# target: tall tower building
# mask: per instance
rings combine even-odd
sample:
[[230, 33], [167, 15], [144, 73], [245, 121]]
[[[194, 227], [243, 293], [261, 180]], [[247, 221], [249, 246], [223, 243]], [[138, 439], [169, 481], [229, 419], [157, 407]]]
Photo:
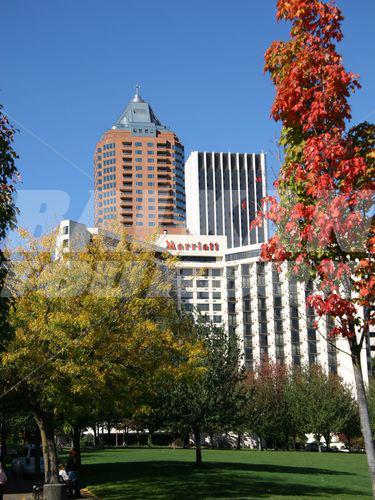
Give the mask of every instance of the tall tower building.
[[141, 98], [138, 85], [135, 94], [111, 129], [105, 132], [96, 146], [94, 157], [95, 179], [95, 225], [100, 226], [116, 221], [124, 225], [129, 233], [141, 237], [153, 233], [156, 229], [173, 234], [185, 233], [185, 192], [184, 169], [184, 147], [174, 132], [160, 122], [149, 104]]
[[187, 228], [190, 233], [198, 235], [226, 235], [229, 248], [262, 243], [268, 238], [266, 225], [259, 228], [251, 228], [251, 222], [255, 219], [262, 199], [266, 194], [265, 154], [203, 152], [193, 151], [186, 162], [186, 189], [189, 194], [187, 198]]

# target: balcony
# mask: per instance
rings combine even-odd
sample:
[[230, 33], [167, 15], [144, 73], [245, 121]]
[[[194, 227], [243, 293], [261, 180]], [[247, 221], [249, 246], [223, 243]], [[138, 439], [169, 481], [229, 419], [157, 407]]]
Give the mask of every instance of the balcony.
[[133, 198], [125, 198], [129, 195], [132, 195], [132, 190], [126, 190], [122, 188], [120, 188], [120, 198], [123, 199], [127, 200], [127, 199], [131, 200]]
[[169, 141], [164, 142], [166, 143], [157, 143], [157, 147], [158, 149], [162, 148], [166, 148], [167, 149], [171, 148], [171, 145]]

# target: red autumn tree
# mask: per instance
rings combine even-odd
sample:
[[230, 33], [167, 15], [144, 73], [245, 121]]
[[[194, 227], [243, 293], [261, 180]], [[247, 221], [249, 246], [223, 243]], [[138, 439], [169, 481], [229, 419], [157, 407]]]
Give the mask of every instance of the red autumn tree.
[[279, 199], [269, 197], [264, 200], [264, 209], [255, 222], [261, 224], [263, 216], [272, 221], [277, 229], [276, 234], [262, 247], [262, 257], [266, 260], [293, 262], [291, 268], [302, 280], [313, 278], [316, 284], [314, 294], [308, 298], [318, 316], [332, 316], [335, 325], [329, 335], [345, 337], [349, 343], [352, 360], [363, 435], [375, 495], [375, 457], [363, 380], [360, 355], [372, 320], [367, 313], [374, 300], [375, 285], [374, 268], [374, 225], [371, 217], [374, 169], [374, 125], [362, 124], [347, 132], [346, 125], [351, 116], [347, 97], [360, 86], [355, 74], [345, 71], [341, 56], [337, 53], [335, 44], [342, 39], [341, 22], [343, 18], [340, 11], [334, 4], [318, 0], [277, 0], [277, 19], [291, 21], [290, 40], [273, 42], [265, 56], [265, 70], [269, 72], [276, 89], [276, 94], [272, 110], [273, 119], [282, 123], [281, 144], [285, 153], [279, 177], [276, 183]]

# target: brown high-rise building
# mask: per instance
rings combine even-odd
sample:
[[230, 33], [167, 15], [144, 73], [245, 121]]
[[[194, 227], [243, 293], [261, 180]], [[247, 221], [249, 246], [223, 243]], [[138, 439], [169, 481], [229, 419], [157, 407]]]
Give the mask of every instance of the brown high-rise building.
[[106, 131], [96, 146], [94, 159], [95, 169], [95, 225], [100, 226], [116, 221], [124, 225], [130, 234], [142, 237], [159, 230], [174, 234], [185, 233], [185, 193], [184, 170], [184, 148], [175, 133], [161, 123], [148, 103], [141, 98], [138, 86], [136, 93], [112, 128]]

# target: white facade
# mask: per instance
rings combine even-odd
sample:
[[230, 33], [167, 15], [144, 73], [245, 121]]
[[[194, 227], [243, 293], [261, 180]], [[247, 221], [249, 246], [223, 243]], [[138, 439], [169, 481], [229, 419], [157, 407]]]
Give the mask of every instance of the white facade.
[[266, 175], [265, 154], [209, 152], [203, 152], [193, 151], [186, 162], [185, 169], [186, 203], [186, 213], [187, 229], [190, 234], [203, 235], [227, 235], [228, 248], [251, 245], [262, 243], [268, 239], [268, 229], [266, 224], [260, 228], [251, 228], [251, 222], [255, 219], [263, 197], [266, 196]]
[[[155, 241], [155, 249], [159, 252], [168, 252], [179, 257], [177, 263], [176, 289], [178, 304], [188, 311], [199, 311], [218, 325], [223, 325], [229, 334], [236, 333], [241, 345], [245, 366], [251, 370], [266, 356], [273, 361], [283, 362], [290, 365], [304, 365], [318, 363], [328, 371], [337, 372], [345, 382], [354, 385], [353, 373], [348, 345], [345, 339], [332, 340], [327, 338], [327, 333], [331, 327], [324, 318], [320, 320], [318, 330], [312, 325], [316, 318], [306, 304], [306, 297], [312, 290], [307, 288], [308, 285], [291, 280], [287, 275], [287, 264], [283, 264], [279, 273], [274, 263], [262, 263], [259, 256], [261, 244], [237, 248], [227, 249], [227, 236], [189, 235], [174, 235], [164, 234]], [[57, 252], [82, 248], [98, 230], [70, 220], [61, 221], [58, 229]], [[368, 380], [371, 369], [371, 358], [370, 345], [365, 345], [362, 350], [362, 364], [365, 380]], [[113, 245], [113, 234], [107, 232], [103, 235], [111, 239]]]
[[[259, 256], [260, 245], [228, 249], [224, 236], [165, 235], [157, 240], [157, 244], [178, 256], [177, 297], [181, 307], [190, 311], [198, 311], [207, 316], [216, 324], [221, 324], [230, 332], [235, 332], [239, 338], [243, 351], [245, 365], [250, 370], [266, 356], [273, 361], [285, 362], [290, 365], [305, 365], [318, 363], [328, 371], [339, 374], [345, 382], [355, 387], [349, 349], [346, 339], [331, 339], [326, 336], [332, 326], [324, 319], [319, 320], [319, 328], [314, 328], [313, 323], [316, 319], [312, 311], [306, 304], [306, 297], [313, 291], [304, 284], [294, 281], [287, 276], [287, 264], [282, 264], [280, 273], [274, 264], [261, 262]], [[362, 350], [362, 363], [365, 381], [369, 378], [371, 359], [369, 347], [365, 345]], [[201, 250], [197, 250], [200, 243]]]

